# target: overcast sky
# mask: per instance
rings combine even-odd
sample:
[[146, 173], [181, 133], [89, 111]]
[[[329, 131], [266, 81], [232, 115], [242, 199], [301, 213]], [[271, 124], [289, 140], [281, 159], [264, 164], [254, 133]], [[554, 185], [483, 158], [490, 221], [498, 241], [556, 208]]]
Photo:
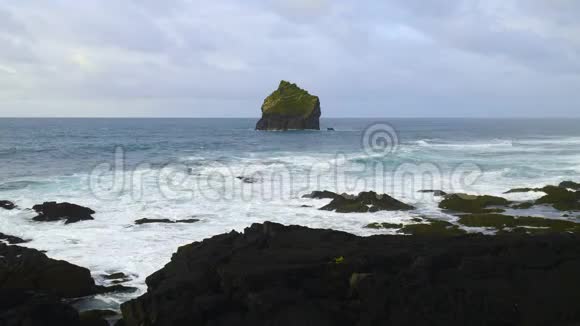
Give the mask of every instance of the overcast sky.
[[207, 0], [0, 0], [0, 116], [84, 116], [259, 117], [262, 100], [285, 78], [321, 97], [323, 115], [327, 117], [505, 117], [580, 116], [580, 0], [371, 0], [367, 1], [315, 0]]

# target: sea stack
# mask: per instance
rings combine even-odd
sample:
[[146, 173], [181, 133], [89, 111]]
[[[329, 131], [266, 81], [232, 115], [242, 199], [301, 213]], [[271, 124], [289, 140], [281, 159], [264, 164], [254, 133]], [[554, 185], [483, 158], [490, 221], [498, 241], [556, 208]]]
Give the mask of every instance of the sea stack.
[[256, 126], [256, 130], [320, 130], [319, 119], [321, 115], [320, 102], [318, 97], [310, 94], [293, 83], [285, 81], [281, 81], [278, 89], [265, 99], [262, 108], [262, 117]]

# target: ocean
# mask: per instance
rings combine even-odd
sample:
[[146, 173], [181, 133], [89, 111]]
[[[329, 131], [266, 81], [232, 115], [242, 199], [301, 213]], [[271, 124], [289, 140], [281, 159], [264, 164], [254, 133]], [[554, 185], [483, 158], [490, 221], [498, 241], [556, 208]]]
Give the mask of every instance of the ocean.
[[[257, 119], [11, 119], [0, 119], [0, 200], [11, 200], [23, 209], [0, 211], [0, 232], [31, 239], [27, 246], [46, 251], [47, 255], [89, 268], [98, 282], [106, 283], [101, 275], [120, 271], [135, 277], [126, 285], [138, 287], [140, 291], [133, 294], [103, 295], [83, 304], [99, 308], [113, 307], [145, 291], [145, 278], [165, 265], [179, 246], [233, 230], [242, 230], [252, 223], [267, 221], [341, 230], [360, 235], [368, 235], [393, 232], [388, 230], [371, 230], [363, 227], [372, 222], [408, 223], [413, 217], [425, 216], [452, 221], [457, 217], [437, 209], [439, 198], [417, 191], [425, 189], [439, 189], [449, 192], [500, 195], [513, 200], [537, 199], [538, 193], [502, 194], [511, 188], [544, 186], [567, 180], [580, 181], [580, 119], [322, 119], [322, 131], [256, 132], [254, 128]], [[353, 193], [369, 190], [387, 193], [418, 208], [409, 212], [381, 212], [369, 214], [342, 214], [317, 210], [327, 201], [301, 198], [314, 189]], [[89, 207], [96, 211], [95, 220], [66, 225], [59, 222], [33, 222], [34, 211], [26, 209], [45, 201], [69, 202]], [[194, 224], [157, 224], [135, 225], [134, 221], [141, 218], [200, 219]], [[561, 219], [562, 213], [546, 208], [536, 208], [519, 213]]]

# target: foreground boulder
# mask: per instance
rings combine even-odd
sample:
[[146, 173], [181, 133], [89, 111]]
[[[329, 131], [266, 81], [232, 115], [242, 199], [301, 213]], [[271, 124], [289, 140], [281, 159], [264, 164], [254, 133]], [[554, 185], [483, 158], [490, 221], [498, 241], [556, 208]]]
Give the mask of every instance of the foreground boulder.
[[8, 210], [12, 210], [16, 208], [17, 207], [13, 202], [5, 200], [0, 200], [0, 208]]
[[81, 326], [78, 312], [74, 308], [67, 304], [62, 302], [57, 296], [29, 291], [0, 289], [0, 325], [7, 326]]
[[384, 211], [413, 210], [414, 207], [397, 200], [385, 194], [378, 194], [375, 192], [371, 191], [369, 192], [361, 192], [358, 196], [342, 195], [335, 196], [333, 200], [327, 205], [321, 208], [321, 210], [335, 211], [338, 213], [360, 213]]
[[124, 321], [129, 326], [176, 325], [280, 325], [360, 325], [572, 325], [580, 321], [580, 284], [577, 280], [580, 273], [580, 239], [572, 235], [552, 235], [531, 237], [515, 235], [490, 237], [481, 235], [451, 237], [387, 236], [359, 237], [341, 232], [265, 223], [253, 225], [242, 233], [233, 232], [181, 247], [164, 268], [147, 278], [148, 292], [142, 296], [122, 305]]
[[93, 220], [92, 214], [96, 213], [92, 209], [74, 204], [69, 203], [43, 202], [45, 203], [33, 206], [33, 210], [39, 214], [32, 220], [45, 222], [54, 221], [65, 220], [65, 224], [74, 223], [85, 220]]
[[295, 84], [290, 83], [286, 81], [281, 81], [277, 90], [265, 99], [262, 108], [262, 117], [256, 125], [256, 130], [303, 130], [308, 129], [319, 130], [320, 126], [319, 119], [321, 115], [320, 101], [317, 96], [310, 95], [307, 91], [300, 88]]
[[0, 286], [0, 290], [28, 290], [43, 293], [53, 294], [62, 298], [74, 298], [86, 296], [97, 293], [98, 289], [95, 284], [88, 269], [71, 264], [65, 261], [51, 259], [37, 250], [15, 246], [10, 246], [0, 243]]

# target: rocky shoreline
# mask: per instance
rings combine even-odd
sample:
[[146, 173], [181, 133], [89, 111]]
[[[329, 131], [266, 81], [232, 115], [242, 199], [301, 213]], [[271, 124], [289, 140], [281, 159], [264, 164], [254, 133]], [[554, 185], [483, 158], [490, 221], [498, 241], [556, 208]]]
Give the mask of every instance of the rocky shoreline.
[[[69, 325], [73, 326], [110, 325], [152, 326], [157, 325], [434, 325], [462, 324], [467, 325], [570, 325], [580, 322], [580, 282], [575, 281], [580, 273], [580, 219], [574, 217], [580, 208], [580, 184], [568, 180], [556, 186], [511, 189], [505, 193], [538, 192], [544, 194], [535, 201], [516, 202], [498, 196], [450, 194], [440, 190], [421, 191], [441, 198], [439, 208], [456, 217], [453, 221], [436, 220], [426, 216], [412, 218], [412, 223], [402, 224], [379, 221], [366, 225], [368, 229], [389, 230], [395, 234], [361, 237], [338, 231], [283, 225], [267, 222], [254, 224], [242, 232], [234, 231], [180, 247], [165, 267], [147, 278], [147, 293], [121, 305], [121, 311], [98, 310], [78, 312], [70, 301], [106, 293], [135, 291], [122, 285], [133, 276], [120, 272], [103, 276], [111, 286], [98, 286], [87, 268], [49, 258], [38, 250], [16, 246], [30, 240], [0, 233], [0, 325], [25, 325], [30, 326]], [[339, 194], [329, 191], [316, 191], [303, 196], [306, 200], [331, 200], [317, 209], [345, 213], [367, 214], [379, 211], [409, 211], [415, 208], [388, 195], [369, 192], [354, 194]], [[48, 202], [32, 208], [39, 214], [32, 220], [41, 223], [61, 221], [63, 226], [93, 219], [94, 210], [76, 204]], [[558, 219], [506, 214], [508, 210], [521, 211], [536, 206], [549, 207], [564, 214]], [[139, 219], [134, 224], [159, 223], [194, 223], [200, 220]], [[0, 209], [18, 209], [16, 203], [1, 201]]]
[[142, 296], [121, 306], [126, 325], [570, 325], [580, 320], [580, 283], [576, 281], [580, 271], [580, 238], [567, 234], [536, 236], [494, 236], [474, 235], [453, 237], [409, 236], [387, 236], [359, 237], [338, 231], [309, 229], [304, 227], [264, 223], [252, 225], [242, 233], [233, 232], [181, 247], [164, 268], [147, 278], [148, 292]]

